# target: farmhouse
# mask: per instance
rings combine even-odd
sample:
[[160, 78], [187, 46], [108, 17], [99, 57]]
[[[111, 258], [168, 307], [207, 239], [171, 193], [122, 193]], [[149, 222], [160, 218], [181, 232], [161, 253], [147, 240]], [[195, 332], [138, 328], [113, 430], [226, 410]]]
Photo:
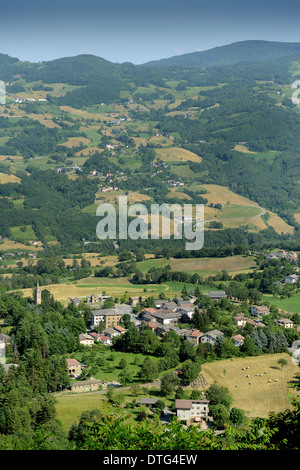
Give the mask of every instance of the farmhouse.
[[156, 405], [156, 404], [158, 400], [159, 399], [149, 398], [141, 398], [140, 400], [140, 404], [151, 407], [155, 405]]
[[73, 305], [77, 307], [79, 306], [82, 300], [76, 297], [74, 298], [72, 298], [70, 299], [72, 304]]
[[279, 326], [283, 326], [285, 328], [293, 328], [294, 324], [291, 320], [286, 318], [282, 318], [282, 319], [277, 320], [277, 322]]
[[193, 400], [177, 399], [175, 402], [177, 416], [180, 421], [186, 421], [188, 425], [192, 422], [199, 422], [208, 420], [209, 406], [209, 400]]
[[255, 306], [251, 306], [251, 314], [253, 315], [261, 318], [265, 315], [270, 313], [269, 308], [265, 306], [261, 306], [253, 305]]
[[173, 331], [179, 336], [184, 337], [184, 336], [186, 333], [188, 331], [181, 328], [179, 328], [174, 325], [169, 325], [157, 324], [156, 334], [159, 336], [164, 335], [169, 332], [172, 331]]
[[175, 312], [178, 308], [178, 307], [176, 303], [172, 301], [160, 300], [156, 300], [154, 303], [156, 308], [158, 309], [171, 310]]
[[115, 330], [120, 334], [124, 334], [127, 330], [124, 328], [118, 325], [116, 325], [115, 327], [114, 325], [114, 330]]
[[87, 346], [92, 346], [94, 343], [94, 338], [91, 336], [87, 334], [80, 334], [79, 336], [79, 340], [80, 344]]
[[112, 339], [113, 337], [118, 336], [122, 333], [118, 332], [115, 328], [106, 328], [103, 332], [104, 335], [107, 336]]
[[195, 308], [196, 307], [192, 304], [187, 304], [179, 307], [179, 311], [182, 315], [186, 315], [189, 319], [192, 319], [194, 314]]
[[295, 274], [291, 274], [293, 275], [289, 275], [285, 277], [284, 282], [286, 284], [296, 284], [298, 282], [299, 278], [299, 276]]
[[89, 380], [76, 382], [71, 383], [71, 391], [74, 392], [82, 392], [95, 391], [99, 390], [99, 387], [103, 385], [103, 382], [99, 380], [93, 379]]
[[193, 330], [189, 330], [184, 334], [185, 339], [191, 342], [193, 346], [197, 346], [199, 343], [201, 336], [203, 336], [203, 333], [198, 330], [194, 329]]
[[223, 298], [227, 298], [227, 296], [225, 292], [226, 291], [209, 291], [209, 297], [213, 300], [219, 300]]
[[90, 335], [91, 336], [93, 337], [95, 341], [99, 342], [100, 340], [100, 338], [101, 334], [96, 332], [91, 332]]
[[238, 326], [243, 327], [247, 324], [248, 318], [242, 313], [238, 313], [234, 318], [234, 323]]
[[163, 325], [172, 325], [177, 324], [180, 318], [181, 318], [181, 314], [170, 310], [165, 310], [163, 311], [159, 311], [152, 314], [150, 320], [151, 321], [162, 324]]
[[207, 332], [200, 337], [200, 341], [203, 343], [209, 343], [213, 346], [215, 344], [216, 340], [218, 337], [222, 337], [224, 336], [222, 332], [216, 329]]
[[148, 321], [150, 322], [147, 322], [145, 323], [147, 327], [151, 329], [152, 331], [156, 331], [158, 327], [158, 324], [154, 322]]
[[235, 345], [235, 346], [240, 347], [244, 342], [244, 337], [242, 335], [238, 334], [239, 335], [232, 336], [231, 338], [233, 341]]
[[142, 298], [139, 296], [133, 296], [129, 298], [129, 304], [133, 306], [134, 307], [141, 301], [139, 300], [144, 300], [144, 298]]
[[258, 319], [254, 319], [246, 317], [244, 314], [240, 313], [241, 314], [237, 314], [234, 318], [234, 322], [239, 326], [244, 327], [247, 323], [252, 325], [255, 328], [259, 326], [262, 326], [260, 327], [266, 326]]
[[99, 337], [99, 341], [102, 345], [103, 344], [110, 346], [112, 345], [112, 339], [108, 336], [101, 334]]
[[81, 364], [76, 360], [72, 358], [67, 358], [69, 359], [66, 359], [69, 377], [73, 377], [76, 378], [81, 376]]

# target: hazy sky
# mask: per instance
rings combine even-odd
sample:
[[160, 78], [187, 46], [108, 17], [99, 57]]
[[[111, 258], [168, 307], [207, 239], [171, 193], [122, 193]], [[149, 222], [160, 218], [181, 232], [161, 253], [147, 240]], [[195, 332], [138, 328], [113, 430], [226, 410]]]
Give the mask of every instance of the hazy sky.
[[242, 40], [255, 39], [289, 42], [300, 42], [300, 0], [136, 0], [10, 0], [1, 5], [0, 14], [0, 51], [22, 60], [39, 61], [87, 53], [96, 55], [112, 61], [121, 63], [127, 61], [137, 64], [199, 50], [204, 50]]

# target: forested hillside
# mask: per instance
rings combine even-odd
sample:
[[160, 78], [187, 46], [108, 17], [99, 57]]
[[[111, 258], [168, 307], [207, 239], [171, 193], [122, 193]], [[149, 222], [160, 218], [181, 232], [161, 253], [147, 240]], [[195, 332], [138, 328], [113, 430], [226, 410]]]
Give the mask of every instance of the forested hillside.
[[[242, 241], [248, 244], [250, 232], [272, 229], [284, 238], [288, 233], [298, 240], [300, 202], [299, 181], [300, 116], [296, 105], [292, 103], [292, 84], [299, 73], [299, 44], [293, 44], [246, 41], [196, 55], [207, 62], [195, 62], [192, 67], [183, 67], [178, 64], [145, 64], [139, 67], [129, 63], [116, 64], [92, 55], [82, 55], [38, 63], [21, 62], [2, 53], [0, 60], [0, 76], [7, 80], [7, 104], [0, 109], [0, 169], [5, 176], [0, 180], [3, 212], [1, 236], [12, 237], [11, 228], [30, 225], [38, 239], [45, 243], [50, 238], [68, 246], [71, 240], [78, 242], [84, 238], [95, 241], [96, 207], [103, 199], [103, 187], [118, 188], [118, 194], [133, 191], [146, 204], [166, 201], [204, 203], [208, 214], [221, 221], [223, 212], [213, 213], [205, 193], [207, 184], [225, 187], [263, 208], [266, 214], [259, 222], [249, 218], [249, 224], [234, 225], [222, 221], [214, 227], [220, 230], [245, 230]], [[215, 236], [213, 231], [207, 238], [208, 242]], [[274, 223], [275, 217], [280, 217], [280, 224]], [[223, 199], [221, 209], [229, 201]]]

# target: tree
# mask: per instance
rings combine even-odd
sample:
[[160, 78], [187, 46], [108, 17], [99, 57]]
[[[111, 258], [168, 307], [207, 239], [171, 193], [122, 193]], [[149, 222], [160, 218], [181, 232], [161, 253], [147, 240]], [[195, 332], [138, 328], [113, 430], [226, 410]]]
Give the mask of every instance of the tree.
[[171, 395], [175, 390], [175, 388], [179, 386], [180, 382], [180, 381], [177, 374], [173, 372], [169, 372], [171, 373], [164, 374], [161, 378], [161, 383], [160, 387], [161, 393], [165, 396]]
[[133, 380], [132, 373], [127, 369], [123, 369], [118, 376], [120, 381], [123, 386], [125, 386]]
[[157, 366], [155, 362], [150, 359], [148, 356], [144, 361], [141, 367], [139, 374], [141, 381], [145, 383], [154, 381], [158, 376], [159, 371]]
[[259, 352], [258, 348], [255, 345], [255, 343], [252, 337], [248, 336], [246, 336], [244, 341], [240, 348], [241, 352], [244, 352], [246, 355], [251, 356], [255, 356], [260, 353]]
[[179, 352], [179, 356], [181, 361], [185, 361], [189, 359], [193, 360], [196, 354], [195, 348], [194, 347], [190, 341], [186, 340], [184, 340], [181, 344]]
[[225, 405], [221, 404], [216, 404], [218, 405], [210, 405], [210, 414], [212, 415], [213, 419], [214, 426], [218, 428], [223, 428], [225, 424], [229, 421], [229, 411], [227, 407]]
[[282, 370], [283, 368], [283, 367], [287, 365], [287, 360], [283, 358], [280, 358], [277, 362], [281, 367]]
[[215, 383], [214, 383], [206, 390], [205, 394], [210, 403], [210, 407], [215, 405], [219, 405], [221, 404], [229, 408], [233, 400], [231, 396], [229, 395], [228, 390], [226, 387], [220, 386]]
[[109, 297], [104, 301], [103, 306], [103, 308], [106, 309], [113, 308], [115, 304], [113, 297]]
[[245, 416], [244, 411], [236, 407], [234, 407], [230, 409], [229, 418], [230, 422], [231, 422], [236, 425], [239, 425], [243, 423]]
[[158, 410], [160, 415], [162, 414], [165, 408], [165, 402], [163, 400], [159, 399], [159, 401], [158, 399], [155, 405], [155, 409], [157, 409]]
[[119, 368], [124, 369], [127, 367], [127, 363], [125, 358], [123, 357], [122, 357], [119, 363]]
[[181, 377], [182, 381], [185, 385], [190, 383], [197, 378], [201, 369], [201, 365], [198, 363], [196, 363], [189, 359], [182, 364], [181, 371], [182, 372]]

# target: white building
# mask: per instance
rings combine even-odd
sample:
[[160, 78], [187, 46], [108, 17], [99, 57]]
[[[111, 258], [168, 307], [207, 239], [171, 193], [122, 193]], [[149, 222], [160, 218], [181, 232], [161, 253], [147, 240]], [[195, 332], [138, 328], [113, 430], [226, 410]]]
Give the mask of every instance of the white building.
[[299, 278], [299, 276], [295, 274], [291, 274], [293, 275], [289, 275], [285, 277], [284, 282], [284, 283], [293, 284], [297, 283]]
[[209, 409], [209, 405], [208, 407], [209, 401], [207, 400], [192, 400], [178, 399], [175, 401], [175, 405], [178, 419], [181, 421], [187, 421], [188, 423], [192, 421], [194, 422], [207, 421], [208, 417]]
[[4, 341], [0, 341], [0, 364], [4, 365], [6, 361], [6, 346]]

